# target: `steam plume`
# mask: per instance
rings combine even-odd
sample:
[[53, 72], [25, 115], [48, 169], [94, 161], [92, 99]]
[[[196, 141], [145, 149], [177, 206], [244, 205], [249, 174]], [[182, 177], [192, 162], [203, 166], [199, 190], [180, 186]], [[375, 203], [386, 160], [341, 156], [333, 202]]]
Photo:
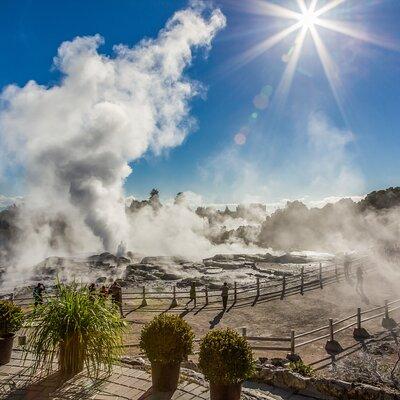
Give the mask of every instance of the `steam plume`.
[[[92, 246], [102, 246], [107, 250], [115, 250], [118, 242], [128, 238], [129, 224], [126, 217], [123, 196], [123, 182], [131, 173], [130, 162], [143, 156], [148, 150], [158, 154], [165, 149], [180, 145], [194, 125], [189, 115], [189, 100], [198, 93], [199, 84], [184, 77], [184, 69], [191, 63], [193, 48], [208, 48], [217, 32], [225, 26], [225, 17], [218, 9], [207, 10], [199, 3], [192, 7], [176, 12], [155, 40], [145, 39], [133, 48], [123, 45], [115, 46], [112, 58], [101, 54], [97, 50], [103, 42], [102, 36], [79, 37], [61, 44], [53, 63], [64, 76], [59, 84], [45, 87], [31, 80], [23, 87], [9, 85], [1, 94], [0, 125], [1, 147], [8, 162], [25, 168], [28, 197], [21, 223], [26, 232], [32, 231], [33, 222], [25, 217], [33, 211], [54, 218], [63, 217], [73, 222], [69, 234], [77, 245], [84, 241]], [[48, 233], [35, 231], [44, 237]]]

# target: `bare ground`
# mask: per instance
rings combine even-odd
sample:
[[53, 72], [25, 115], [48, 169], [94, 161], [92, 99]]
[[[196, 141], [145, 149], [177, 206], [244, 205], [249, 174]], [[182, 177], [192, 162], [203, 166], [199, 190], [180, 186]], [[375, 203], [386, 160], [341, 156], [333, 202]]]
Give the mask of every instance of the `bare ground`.
[[[199, 303], [195, 309], [190, 305], [186, 309], [184, 302], [174, 309], [168, 310], [170, 303], [150, 302], [150, 307], [158, 309], [159, 311], [148, 312], [146, 307], [137, 309], [137, 305], [125, 304], [127, 318], [132, 324], [132, 329], [127, 337], [127, 343], [137, 343], [141, 326], [158, 312], [166, 311], [180, 314], [188, 321], [193, 328], [197, 337], [202, 337], [210, 328], [229, 327], [239, 329], [246, 327], [248, 336], [282, 336], [289, 337], [291, 328], [297, 334], [327, 325], [329, 317], [337, 320], [356, 313], [357, 307], [367, 310], [384, 304], [384, 300], [394, 300], [400, 297], [398, 282], [387, 278], [376, 270], [372, 270], [366, 275], [364, 281], [364, 295], [360, 295], [355, 289], [355, 282], [342, 279], [337, 283], [331, 283], [322, 289], [316, 288], [302, 294], [294, 294], [281, 299], [266, 300], [261, 297], [254, 305], [254, 298], [244, 302], [239, 302], [232, 307], [228, 303], [228, 312], [223, 312], [220, 304], [213, 304], [206, 307]], [[299, 348], [298, 352], [306, 363], [311, 363], [327, 357], [324, 347], [327, 339]], [[352, 338], [353, 327], [334, 336], [344, 348], [355, 349], [359, 348], [358, 343]], [[381, 317], [362, 324], [371, 333], [382, 333]], [[287, 352], [263, 351], [257, 351], [255, 355], [265, 357], [285, 357]], [[127, 349], [127, 354], [138, 354], [137, 347]], [[400, 312], [396, 311], [391, 316], [395, 319], [400, 316]], [[314, 337], [328, 333], [327, 329], [313, 336]], [[298, 339], [298, 343], [312, 338], [309, 336], [303, 339]], [[274, 344], [282, 347], [282, 342]], [[354, 322], [355, 318], [347, 322]]]

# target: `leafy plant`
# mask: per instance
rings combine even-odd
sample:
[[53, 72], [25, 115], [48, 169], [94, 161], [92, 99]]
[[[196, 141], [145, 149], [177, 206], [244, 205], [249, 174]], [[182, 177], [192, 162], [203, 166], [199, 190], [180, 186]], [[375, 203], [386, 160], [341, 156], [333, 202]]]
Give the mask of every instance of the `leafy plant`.
[[298, 373], [303, 376], [308, 377], [312, 376], [313, 374], [313, 370], [311, 366], [307, 364], [306, 365], [303, 361], [299, 360], [300, 361], [290, 362], [289, 365], [289, 369], [294, 372]]
[[16, 305], [12, 302], [7, 300], [0, 300], [0, 337], [2, 337], [13, 334], [19, 330], [22, 326], [24, 315], [22, 308]]
[[179, 316], [168, 314], [161, 314], [145, 325], [141, 331], [140, 344], [140, 348], [144, 351], [151, 362], [155, 362], [163, 364], [175, 363], [179, 363], [186, 359], [188, 355], [192, 353], [194, 334], [189, 324]]
[[237, 332], [229, 328], [210, 331], [202, 340], [200, 345], [199, 366], [205, 376], [211, 383], [222, 384], [232, 384], [239, 383], [252, 376], [254, 369], [254, 363], [252, 351], [250, 346], [244, 337], [240, 336]]
[[28, 326], [32, 328], [32, 332], [28, 337], [27, 351], [35, 354], [36, 358], [34, 369], [41, 367], [50, 370], [57, 356], [61, 374], [72, 375], [81, 371], [85, 366], [90, 376], [97, 376], [105, 369], [110, 372], [112, 366], [119, 358], [122, 352], [122, 336], [126, 326], [117, 309], [112, 303], [101, 298], [90, 294], [87, 288], [80, 288], [75, 284], [69, 285], [57, 284], [58, 295], [34, 310], [28, 321]]

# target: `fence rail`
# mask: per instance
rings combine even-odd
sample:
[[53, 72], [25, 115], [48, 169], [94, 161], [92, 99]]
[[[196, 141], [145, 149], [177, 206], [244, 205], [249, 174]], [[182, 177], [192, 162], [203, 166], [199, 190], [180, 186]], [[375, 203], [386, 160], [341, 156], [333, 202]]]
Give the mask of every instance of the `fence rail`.
[[[291, 354], [295, 354], [296, 350], [303, 347], [329, 338], [329, 342], [335, 341], [335, 335], [356, 326], [358, 328], [353, 333], [353, 338], [358, 341], [362, 340], [366, 338], [358, 337], [362, 328], [362, 324], [380, 317], [384, 316], [384, 318], [392, 320], [392, 325], [385, 328], [391, 330], [397, 323], [390, 318], [390, 313], [400, 309], [400, 304], [394, 307], [389, 306], [400, 303], [400, 298], [390, 302], [386, 300], [384, 305], [361, 311], [361, 307], [357, 309], [357, 313], [350, 315], [335, 321], [331, 317], [328, 324], [296, 335], [294, 329], [290, 333], [290, 337], [278, 337], [247, 336], [247, 329], [242, 327], [242, 335], [251, 342], [251, 347], [256, 350], [290, 351]], [[290, 348], [278, 346], [265, 346], [253, 345], [253, 342], [290, 342]], [[323, 331], [328, 331], [321, 335], [307, 339], [297, 344], [298, 339], [312, 336]], [[339, 328], [335, 329], [335, 327], [355, 318], [355, 321]], [[384, 311], [365, 318], [362, 317], [378, 310], [384, 310]], [[327, 347], [326, 350], [330, 356], [326, 359], [330, 359], [334, 354], [328, 352]], [[364, 334], [369, 334], [364, 328]], [[384, 319], [381, 324], [385, 327]], [[325, 361], [325, 359], [319, 361]]]
[[[305, 271], [303, 266], [299, 274], [290, 275], [277, 278], [256, 278], [256, 283], [237, 285], [235, 282], [231, 291], [236, 299], [239, 295], [252, 293], [253, 297], [260, 296], [267, 294], [269, 290], [279, 286], [284, 296], [287, 290], [299, 289], [302, 294], [306, 287], [314, 284], [318, 285], [322, 288], [323, 284], [339, 278], [346, 274], [345, 266], [340, 266], [336, 263], [329, 263], [324, 265], [320, 262], [318, 270]], [[190, 299], [190, 292], [187, 288], [181, 289], [174, 286], [170, 291], [164, 290], [150, 290], [145, 286], [134, 289], [123, 290], [123, 295], [125, 300], [155, 300], [167, 300], [172, 298], [179, 299]], [[208, 300], [220, 297], [220, 289], [209, 289], [206, 284], [202, 289], [196, 288], [196, 298]], [[352, 267], [359, 265], [360, 261], [367, 259], [367, 255], [352, 260]], [[24, 295], [26, 296], [18, 296], [17, 301], [22, 302], [32, 300], [32, 296]], [[14, 298], [14, 292], [7, 293], [0, 293], [0, 298], [8, 297]], [[350, 271], [350, 275], [353, 275]]]

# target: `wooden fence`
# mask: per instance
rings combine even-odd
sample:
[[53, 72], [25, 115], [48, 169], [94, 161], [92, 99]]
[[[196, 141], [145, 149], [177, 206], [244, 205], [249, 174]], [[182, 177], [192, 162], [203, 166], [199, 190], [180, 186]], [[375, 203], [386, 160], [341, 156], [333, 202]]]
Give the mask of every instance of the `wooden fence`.
[[[254, 304], [259, 301], [278, 298], [282, 299], [289, 295], [302, 294], [308, 290], [321, 289], [326, 285], [338, 282], [345, 276], [355, 276], [354, 269], [362, 264], [364, 271], [368, 269], [367, 256], [352, 260], [350, 271], [346, 271], [345, 267], [334, 263], [326, 264], [319, 263], [319, 269], [306, 272], [303, 266], [300, 273], [288, 276], [284, 275], [278, 278], [256, 278], [254, 283], [238, 285], [236, 281], [229, 287], [229, 302], [231, 306], [241, 303]], [[188, 288], [181, 289], [174, 286], [169, 290], [152, 290], [145, 286], [129, 289], [123, 289], [122, 293], [124, 306], [128, 305], [134, 308], [141, 308], [146, 307], [150, 311], [153, 306], [157, 312], [159, 304], [151, 304], [152, 301], [169, 303], [168, 308], [174, 308], [185, 305], [190, 299], [190, 292]], [[206, 285], [196, 288], [196, 297], [197, 305], [204, 307], [221, 304], [221, 289], [211, 289]], [[32, 304], [33, 299], [31, 294], [20, 295], [16, 296], [12, 293], [2, 293], [0, 297], [13, 299], [18, 305], [25, 306]], [[49, 298], [55, 295], [48, 293], [44, 298]]]
[[[390, 332], [398, 325], [390, 315], [392, 313], [400, 308], [400, 299], [390, 301], [385, 301], [384, 305], [365, 310], [359, 309], [353, 314], [337, 320], [329, 318], [327, 325], [322, 326], [309, 331], [296, 334], [294, 330], [290, 330], [290, 335], [286, 336], [271, 337], [255, 336], [248, 336], [246, 327], [241, 328], [242, 334], [251, 344], [253, 350], [266, 351], [282, 351], [289, 352], [293, 355], [304, 347], [328, 338], [325, 349], [329, 355], [328, 359], [333, 358], [340, 354], [343, 350], [335, 339], [335, 335], [354, 327], [352, 335], [355, 341], [362, 342], [370, 337], [367, 330], [363, 327], [363, 323], [382, 317], [382, 326]], [[279, 345], [271, 345], [263, 346], [258, 344], [261, 342], [280, 342], [291, 343], [286, 348]], [[332, 350], [334, 346], [329, 346], [328, 343], [336, 342], [336, 349]], [[313, 362], [312, 365], [317, 364], [327, 359], [324, 359]]]

